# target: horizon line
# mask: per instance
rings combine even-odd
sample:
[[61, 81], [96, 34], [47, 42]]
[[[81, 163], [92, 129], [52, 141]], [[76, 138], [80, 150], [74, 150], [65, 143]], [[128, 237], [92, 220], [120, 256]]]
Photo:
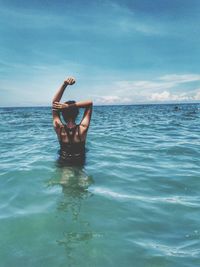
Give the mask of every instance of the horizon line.
[[[159, 103], [141, 103], [125, 104], [96, 104], [92, 106], [96, 107], [113, 106], [134, 106], [155, 105], [179, 105], [196, 104], [200, 104], [200, 102], [199, 101], [195, 102], [195, 101], [193, 102], [175, 102]], [[51, 108], [51, 105], [31, 105], [29, 106], [0, 106], [0, 108], [37, 108], [35, 107], [47, 108], [47, 107]]]

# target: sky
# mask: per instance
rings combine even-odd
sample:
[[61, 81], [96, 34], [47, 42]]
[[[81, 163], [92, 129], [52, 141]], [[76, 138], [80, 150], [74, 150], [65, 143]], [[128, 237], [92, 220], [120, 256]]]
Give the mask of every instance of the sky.
[[200, 56], [200, 0], [85, 0], [30, 0], [0, 0], [0, 106], [31, 106], [50, 105], [54, 94], [68, 76], [76, 77], [76, 84], [66, 89], [62, 101], [92, 99], [95, 105], [124, 104], [200, 102], [200, 72], [199, 68]]

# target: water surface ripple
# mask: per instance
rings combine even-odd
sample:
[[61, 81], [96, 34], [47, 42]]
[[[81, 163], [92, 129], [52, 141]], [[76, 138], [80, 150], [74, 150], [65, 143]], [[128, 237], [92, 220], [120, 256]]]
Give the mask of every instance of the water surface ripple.
[[52, 126], [50, 108], [0, 108], [0, 186], [1, 190], [0, 199], [0, 226], [1, 234], [0, 267], [33, 267], [37, 266], [50, 267], [88, 267], [116, 266], [123, 267], [195, 267], [200, 266], [200, 182], [200, 104], [182, 104], [176, 109], [174, 105], [105, 106], [94, 108], [92, 123], [88, 134], [87, 151], [87, 161], [84, 168], [59, 168], [56, 164], [58, 145]]

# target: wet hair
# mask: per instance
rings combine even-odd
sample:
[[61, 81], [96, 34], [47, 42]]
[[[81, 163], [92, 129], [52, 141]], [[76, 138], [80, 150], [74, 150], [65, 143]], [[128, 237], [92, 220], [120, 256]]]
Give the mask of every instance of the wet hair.
[[[67, 123], [70, 119], [75, 120], [79, 113], [79, 111], [78, 107], [74, 106], [69, 107], [71, 106], [68, 107], [70, 108], [64, 109], [62, 111], [62, 116], [65, 122]], [[69, 105], [77, 103], [74, 101], [66, 101], [68, 102], [64, 102]]]

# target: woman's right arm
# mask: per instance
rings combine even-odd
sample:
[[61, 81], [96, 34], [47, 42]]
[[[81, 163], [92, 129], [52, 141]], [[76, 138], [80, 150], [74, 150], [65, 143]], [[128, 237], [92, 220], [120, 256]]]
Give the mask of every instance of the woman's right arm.
[[54, 108], [54, 106], [55, 102], [59, 102], [62, 97], [63, 94], [65, 90], [68, 85], [73, 85], [75, 83], [75, 79], [71, 77], [64, 81], [64, 82], [58, 90], [53, 98], [52, 103], [52, 108], [53, 124], [54, 128], [57, 133], [57, 131], [58, 129], [63, 126], [63, 125], [60, 119], [59, 111]]

